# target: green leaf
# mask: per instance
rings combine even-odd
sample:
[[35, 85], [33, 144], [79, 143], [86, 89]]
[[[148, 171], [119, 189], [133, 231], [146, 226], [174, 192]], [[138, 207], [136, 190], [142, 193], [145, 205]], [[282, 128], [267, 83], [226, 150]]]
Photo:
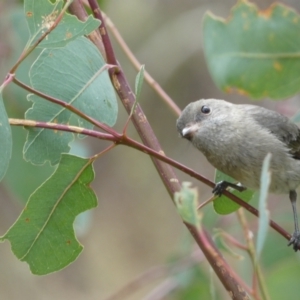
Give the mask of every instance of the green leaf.
[[259, 210], [258, 233], [257, 237], [256, 248], [257, 257], [259, 257], [261, 253], [266, 238], [269, 225], [269, 212], [267, 208], [267, 201], [269, 188], [271, 180], [271, 174], [269, 169], [270, 165], [270, 161], [272, 156], [269, 152], [265, 158], [263, 162], [261, 176], [260, 181], [259, 204]]
[[3, 87], [0, 87], [0, 181], [2, 180], [8, 168], [12, 153], [12, 140], [11, 129], [8, 118], [3, 101], [2, 95], [2, 91]]
[[300, 91], [300, 78], [299, 74], [300, 62], [300, 16], [295, 10], [278, 3], [274, 4], [266, 10], [261, 11], [253, 4], [245, 0], [240, 0], [232, 10], [231, 16], [225, 20], [208, 13], [204, 17], [203, 31], [204, 41], [204, 51], [210, 72], [217, 86], [221, 89], [228, 92], [234, 90], [255, 98], [270, 97], [276, 99], [286, 98]]
[[[230, 199], [223, 195], [220, 196], [213, 201], [213, 205], [215, 210], [218, 214], [224, 215], [229, 214], [235, 211], [240, 208], [240, 205], [239, 205]], [[254, 193], [253, 191], [248, 189], [242, 192], [240, 192], [232, 188], [227, 189], [233, 194], [240, 198], [246, 202], [249, 202], [253, 197]], [[236, 180], [235, 180], [229, 176], [223, 173], [218, 170], [216, 170], [215, 177], [215, 182], [226, 181], [234, 183], [236, 183]]]
[[[9, 167], [3, 182], [11, 194], [24, 204], [26, 203], [29, 197], [36, 188], [44, 182], [53, 172], [54, 168], [47, 164], [43, 166], [36, 166], [29, 163], [24, 160], [23, 157], [22, 149], [24, 145], [26, 136], [26, 131], [20, 127], [14, 126], [11, 128], [13, 141], [12, 158]], [[24, 174], [26, 174], [26, 180], [24, 180]]]
[[52, 176], [33, 193], [18, 219], [15, 223], [2, 238], [10, 241], [13, 253], [22, 261], [27, 261], [33, 274], [42, 275], [57, 271], [67, 266], [77, 258], [83, 248], [74, 235], [73, 223], [76, 216], [85, 211], [97, 206], [97, 198], [93, 191], [89, 186], [94, 178], [94, 173], [92, 165], [92, 160], [78, 157], [63, 153], [60, 163]]
[[190, 188], [191, 183], [189, 182], [182, 182], [182, 187], [180, 191], [175, 193], [174, 200], [178, 211], [183, 220], [188, 223], [193, 225], [198, 228], [199, 228], [200, 224], [200, 214], [199, 214], [197, 209], [198, 199], [198, 194], [197, 189], [193, 188]]
[[145, 65], [142, 65], [136, 77], [135, 82], [135, 89], [136, 101], [139, 98], [141, 91], [144, 79], [144, 77]]
[[[61, 11], [64, 3], [64, 0], [59, 0], [53, 4], [47, 0], [25, 0], [24, 5], [25, 14], [30, 33], [30, 44], [32, 45], [45, 31], [49, 29], [56, 19]], [[65, 13], [57, 27], [37, 46], [41, 48], [60, 47], [66, 46], [64, 45], [80, 36], [86, 35], [99, 27], [100, 21], [95, 19], [90, 15], [85, 22], [81, 22], [76, 16]]]
[[[141, 91], [144, 78], [144, 71], [145, 67], [146, 66], [142, 65], [139, 72], [138, 73], [135, 80], [135, 100], [133, 105], [131, 109], [131, 111], [129, 115], [129, 119], [128, 120], [131, 118], [136, 108]], [[124, 126], [127, 127], [127, 126], [128, 125]]]
[[[118, 108], [117, 101], [107, 70], [100, 73], [99, 71], [105, 63], [97, 48], [87, 38], [79, 38], [74, 41], [69, 43], [66, 47], [49, 50], [44, 49], [30, 70], [31, 85], [35, 89], [53, 97], [60, 99], [74, 106], [89, 116], [110, 126], [114, 125], [116, 121]], [[59, 161], [61, 152], [68, 152], [70, 148], [67, 144], [73, 140], [73, 134], [65, 132], [57, 132], [45, 129], [28, 128], [28, 137], [24, 147], [24, 151], [25, 159], [32, 162], [33, 164], [42, 165], [48, 160], [54, 165]], [[70, 124], [92, 129], [93, 125], [86, 121], [76, 116], [64, 107], [56, 105], [41, 98], [35, 95], [29, 95], [29, 100], [33, 102], [33, 107], [26, 112], [26, 119], [31, 119], [46, 122], [51, 122], [63, 124]]]

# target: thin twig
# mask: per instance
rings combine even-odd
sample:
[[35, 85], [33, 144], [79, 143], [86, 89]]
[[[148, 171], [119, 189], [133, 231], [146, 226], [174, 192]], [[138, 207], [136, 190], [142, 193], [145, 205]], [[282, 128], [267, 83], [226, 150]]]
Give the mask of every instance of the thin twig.
[[218, 197], [220, 197], [213, 194], [211, 197], [198, 205], [197, 210], [199, 210], [203, 208], [205, 206], [211, 202], [212, 202]]
[[229, 234], [221, 229], [219, 229], [213, 237], [220, 236], [234, 246], [240, 249], [248, 251], [248, 247], [242, 244]]
[[[107, 26], [110, 30], [116, 40], [119, 44], [121, 48], [124, 52], [130, 61], [137, 70], [140, 70], [141, 66], [141, 64], [134, 55], [124, 40], [116, 27], [112, 21], [108, 18], [106, 14], [102, 13]], [[182, 113], [180, 109], [177, 105], [172, 99], [162, 88], [146, 70], [145, 71], [145, 79], [148, 84], [171, 109], [176, 116], [178, 116]]]
[[[116, 144], [124, 145], [135, 149], [158, 159], [176, 168], [211, 187], [215, 187], [215, 183], [200, 174], [180, 163], [166, 156], [162, 153], [154, 150], [145, 145], [138, 142], [111, 129], [114, 132], [110, 133], [105, 133], [80, 127], [54, 123], [46, 122], [42, 122], [31, 120], [16, 119], [10, 118], [9, 121], [10, 124], [16, 126], [33, 127], [64, 131], [87, 135], [98, 139], [110, 141]], [[227, 197], [247, 210], [258, 218], [259, 214], [258, 210], [253, 207], [246, 202], [236, 196], [228, 191], [224, 191], [223, 194]], [[289, 241], [292, 236], [282, 228], [276, 223], [270, 219], [270, 226]], [[172, 179], [171, 177], [171, 182], [176, 182], [176, 178]]]
[[112, 144], [110, 145], [99, 153], [93, 156], [92, 159], [92, 160], [96, 160], [97, 159], [101, 156], [102, 156], [111, 150], [118, 145], [115, 144]]
[[110, 141], [115, 142], [116, 138], [117, 139], [114, 135], [97, 131], [91, 130], [76, 126], [46, 122], [41, 122], [32, 120], [28, 120], [9, 118], [9, 121], [10, 125], [18, 126], [31, 127], [50, 129], [58, 131], [63, 131], [86, 135], [86, 136], [90, 136], [96, 138]]
[[246, 218], [244, 214], [243, 209], [239, 209], [237, 212], [238, 217], [244, 231], [244, 235], [246, 239], [247, 246], [247, 250], [249, 254], [256, 276], [254, 278], [253, 285], [253, 289], [255, 293], [255, 299], [260, 299], [256, 290], [255, 279], [257, 278], [259, 284], [263, 299], [265, 300], [269, 300], [270, 298], [268, 294], [268, 293], [263, 275], [260, 267], [257, 262], [255, 247], [253, 241], [253, 235], [249, 229]]
[[[14, 76], [13, 81], [14, 83], [19, 86], [31, 93], [32, 93], [46, 100], [56, 104], [65, 108], [82, 118], [101, 129], [113, 135], [115, 131], [114, 131], [108, 126], [92, 118], [68, 103], [59, 99], [52, 97], [34, 89], [31, 87], [20, 81], [16, 78]], [[110, 65], [106, 65], [101, 68], [101, 69], [105, 67], [106, 68]]]
[[207, 233], [203, 228], [197, 229], [198, 238], [202, 241], [203, 245], [203, 253], [208, 252], [212, 255], [206, 256], [206, 257], [217, 275], [220, 273], [224, 276], [218, 276], [225, 288], [227, 286], [232, 286], [232, 289], [228, 291], [232, 299], [242, 299], [246, 300], [251, 298], [247, 295], [252, 293], [252, 291], [247, 285], [235, 272], [227, 263], [223, 258], [219, 251], [216, 247]]
[[[240, 284], [240, 279], [226, 262], [219, 252], [215, 249], [212, 241], [203, 240], [203, 236], [198, 234], [198, 229], [184, 222], [213, 268], [215, 272], [226, 289], [231, 294], [233, 299], [244, 299], [248, 298], [247, 293], [243, 285]], [[144, 144], [151, 149], [159, 153], [163, 153], [160, 145], [140, 105], [138, 105], [132, 117], [132, 121]], [[135, 96], [120, 66], [120, 71], [117, 73], [110, 71], [111, 79], [116, 91], [129, 115], [135, 102]], [[181, 187], [174, 171], [169, 165], [164, 164], [153, 155], [152, 160], [172, 200], [175, 192], [179, 191]], [[99, 31], [102, 37], [108, 64], [118, 65], [110, 39], [107, 33], [106, 25], [102, 16], [101, 11], [96, 0], [88, 0], [89, 4], [92, 9], [94, 16], [101, 21]], [[130, 146], [134, 147], [133, 141], [129, 141], [127, 137], [123, 135], [122, 144], [129, 142]], [[211, 244], [209, 247], [206, 246], [207, 242]], [[216, 261], [216, 252], [218, 256], [217, 264]]]
[[102, 13], [96, 0], [88, 0], [90, 6], [93, 12], [95, 18], [101, 21], [101, 24], [99, 28], [100, 35], [101, 35], [108, 63], [115, 65], [118, 65], [118, 63], [111, 43], [109, 39], [105, 24], [104, 25], [104, 20], [102, 16]]

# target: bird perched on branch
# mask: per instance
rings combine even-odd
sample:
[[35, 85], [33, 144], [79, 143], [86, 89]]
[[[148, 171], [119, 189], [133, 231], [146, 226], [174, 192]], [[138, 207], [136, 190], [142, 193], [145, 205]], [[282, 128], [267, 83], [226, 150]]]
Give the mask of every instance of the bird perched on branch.
[[212, 165], [219, 170], [240, 182], [243, 186], [236, 185], [225, 181], [217, 183], [213, 191], [216, 195], [220, 195], [229, 186], [241, 191], [246, 187], [256, 190], [260, 188], [260, 179], [263, 160], [268, 153], [272, 154], [270, 165], [271, 181], [269, 189], [270, 193], [288, 194], [292, 205], [295, 226], [295, 230], [288, 245], [292, 245], [296, 252], [300, 247], [300, 235], [296, 207], [297, 194], [296, 189], [300, 184], [300, 129], [286, 117], [277, 112], [253, 105], [232, 104], [223, 100], [209, 99], [203, 99], [189, 104], [183, 111], [177, 121], [177, 129], [182, 137], [188, 139], [197, 149], [201, 151]]

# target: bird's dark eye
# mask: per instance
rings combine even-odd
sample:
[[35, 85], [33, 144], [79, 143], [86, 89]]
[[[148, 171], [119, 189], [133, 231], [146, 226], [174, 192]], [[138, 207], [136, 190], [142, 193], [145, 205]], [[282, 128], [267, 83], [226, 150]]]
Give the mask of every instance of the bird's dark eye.
[[212, 111], [211, 110], [208, 106], [203, 105], [201, 108], [201, 112], [204, 114], [208, 114]]

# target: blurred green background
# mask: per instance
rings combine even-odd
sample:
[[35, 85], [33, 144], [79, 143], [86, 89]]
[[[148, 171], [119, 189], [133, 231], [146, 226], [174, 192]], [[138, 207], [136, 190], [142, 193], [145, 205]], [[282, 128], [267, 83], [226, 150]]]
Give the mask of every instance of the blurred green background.
[[[32, 276], [27, 265], [18, 261], [10, 251], [10, 244], [6, 242], [0, 246], [0, 299], [104, 299], [124, 285], [152, 267], [175, 261], [179, 258], [196, 257], [198, 267], [188, 271], [182, 266], [174, 277], [149, 278], [137, 292], [127, 299], [211, 299], [215, 293], [215, 299], [231, 299], [210, 270], [182, 223], [148, 156], [120, 145], [95, 163], [96, 179], [93, 185], [99, 200], [98, 208], [82, 216], [78, 223], [79, 238], [85, 249], [76, 262], [60, 272], [42, 277]], [[242, 96], [225, 94], [217, 90], [208, 73], [203, 54], [201, 35], [202, 16], [208, 9], [219, 16], [228, 17], [231, 7], [237, 2], [232, 0], [199, 1], [191, 0], [156, 1], [142, 0], [102, 1], [102, 8], [116, 25], [123, 37], [139, 60], [180, 107], [184, 108], [189, 102], [202, 98], [221, 98], [237, 103], [251, 103], [252, 101]], [[25, 130], [13, 127], [14, 139], [14, 154], [10, 169], [0, 189], [1, 210], [0, 215], [0, 230], [2, 235], [16, 219], [29, 195], [52, 171], [49, 166], [36, 168], [22, 161], [22, 147], [25, 137]], [[166, 154], [174, 159], [195, 169], [212, 180], [215, 171], [197, 150], [186, 141], [179, 138], [175, 126], [176, 117], [154, 92], [145, 84], [139, 101]], [[299, 293], [300, 263], [300, 254], [293, 252], [282, 237], [270, 229], [262, 259], [262, 267], [272, 299], [296, 299]], [[0, 1], [0, 75], [2, 80], [19, 55], [26, 41], [27, 30], [22, 15], [23, 10], [21, 1]], [[217, 216], [210, 205], [204, 209], [204, 223], [213, 235], [213, 228], [223, 228], [244, 244], [243, 234], [235, 214], [227, 216]], [[287, 196], [271, 196], [269, 203], [272, 218], [288, 231], [293, 232], [292, 210]], [[5, 91], [5, 103], [10, 117], [21, 117], [29, 104], [26, 99], [26, 93], [12, 86]], [[284, 101], [265, 100], [256, 103], [291, 116], [300, 108], [299, 95]], [[225, 257], [250, 286], [253, 272], [248, 256], [240, 250], [236, 252], [245, 258], [241, 260], [224, 252]], [[74, 143], [73, 152], [87, 155], [98, 152], [108, 146], [106, 142], [85, 139], [86, 144]], [[114, 41], [116, 54], [133, 87], [136, 71]], [[211, 195], [211, 189], [181, 173], [177, 172], [180, 179], [193, 182], [199, 189], [200, 200], [204, 200]], [[18, 71], [17, 76], [28, 83], [27, 72], [34, 59], [34, 54]], [[118, 124], [114, 127], [121, 131], [127, 116], [120, 103]], [[246, 213], [251, 228], [255, 233], [258, 220]], [[273, 1], [255, 1], [261, 9], [266, 9]], [[296, 1], [283, 1], [289, 5], [300, 11], [300, 3]], [[139, 140], [134, 128], [130, 126], [128, 135]], [[210, 292], [210, 280], [215, 287], [215, 292]], [[171, 284], [165, 278], [172, 279]]]

